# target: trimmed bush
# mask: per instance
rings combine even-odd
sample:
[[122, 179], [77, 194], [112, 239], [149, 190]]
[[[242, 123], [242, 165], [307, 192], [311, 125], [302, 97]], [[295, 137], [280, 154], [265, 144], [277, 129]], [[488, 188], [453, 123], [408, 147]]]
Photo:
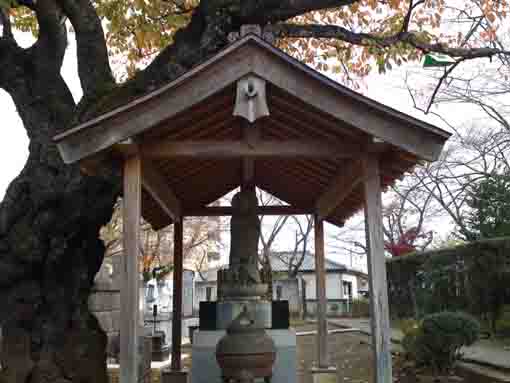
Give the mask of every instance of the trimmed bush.
[[499, 336], [505, 337], [509, 337], [510, 339], [510, 319], [501, 319], [496, 322], [496, 334]]
[[504, 305], [510, 305], [510, 237], [477, 241], [451, 248], [416, 253], [388, 259], [387, 264], [390, 310], [393, 318], [421, 318], [425, 315], [447, 310], [452, 311], [465, 311], [491, 324], [492, 332], [496, 330], [496, 321], [503, 318]]
[[403, 340], [402, 345], [408, 356], [418, 365], [431, 366], [439, 372], [448, 371], [460, 357], [460, 351], [461, 347], [471, 345], [479, 338], [480, 330], [480, 325], [478, 321], [470, 315], [459, 312], [448, 312], [447, 311], [425, 316], [418, 326], [412, 327], [412, 331], [408, 331]]

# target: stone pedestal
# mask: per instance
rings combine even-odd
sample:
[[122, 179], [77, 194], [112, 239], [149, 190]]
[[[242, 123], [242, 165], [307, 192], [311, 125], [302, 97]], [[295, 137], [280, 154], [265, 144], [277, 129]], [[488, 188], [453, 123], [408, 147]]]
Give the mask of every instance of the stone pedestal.
[[139, 346], [138, 344], [140, 358], [139, 363], [139, 382], [144, 383], [151, 383], [151, 373], [152, 337], [147, 335], [139, 336]]
[[118, 264], [121, 258], [120, 256], [112, 256], [109, 260], [104, 262], [101, 267], [95, 278], [93, 287], [88, 302], [89, 310], [97, 319], [101, 327], [108, 336], [108, 345], [107, 349], [108, 357], [114, 359], [118, 358], [119, 344], [120, 314], [120, 284]]
[[251, 319], [252, 317], [255, 325], [259, 328], [272, 328], [271, 317], [271, 302], [260, 300], [231, 300], [227, 301], [221, 301], [217, 303], [216, 310], [217, 330], [225, 330], [235, 318], [239, 316], [245, 307], [246, 307]]
[[173, 371], [169, 369], [166, 369], [161, 372], [161, 383], [187, 383], [188, 381], [188, 375], [187, 371], [183, 370], [184, 371]]
[[308, 371], [311, 377], [309, 382], [314, 383], [335, 383], [339, 382], [337, 368], [333, 366], [325, 368], [314, 367]]
[[151, 335], [152, 343], [152, 361], [160, 362], [165, 361], [169, 359], [170, 352], [170, 348], [167, 344], [165, 334], [163, 331], [157, 331]]
[[[215, 354], [216, 347], [221, 338], [225, 335], [225, 330], [210, 331], [196, 330], [194, 334], [194, 341], [192, 347], [192, 366], [191, 370], [190, 383], [202, 383], [221, 382], [221, 371], [216, 361]], [[271, 380], [272, 383], [297, 383], [297, 373], [296, 335], [293, 330], [266, 330], [266, 333], [273, 339], [276, 350], [276, 360], [273, 366], [273, 376]]]

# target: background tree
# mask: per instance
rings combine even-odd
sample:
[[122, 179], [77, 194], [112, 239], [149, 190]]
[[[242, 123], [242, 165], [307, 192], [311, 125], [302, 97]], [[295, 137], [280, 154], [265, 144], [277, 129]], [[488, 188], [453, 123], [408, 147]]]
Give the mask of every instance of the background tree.
[[[273, 294], [273, 286], [272, 279], [273, 275], [272, 270], [271, 257], [273, 252], [272, 249], [278, 235], [284, 227], [290, 216], [278, 216], [275, 218], [271, 217], [271, 222], [267, 223], [264, 215], [259, 217], [261, 226], [260, 241], [262, 248], [259, 254], [260, 273], [262, 282], [268, 285], [268, 290], [266, 294], [267, 299], [272, 300]], [[257, 195], [260, 206], [266, 206], [283, 203], [272, 195], [257, 188]]]
[[471, 186], [469, 191], [470, 195], [467, 200], [467, 204], [471, 210], [467, 216], [467, 226], [473, 232], [472, 236], [480, 239], [489, 238], [501, 237], [510, 235], [510, 177], [506, 174], [492, 176], [483, 180], [477, 184]]
[[415, 194], [422, 194], [415, 188], [404, 189], [398, 186], [392, 188], [395, 198], [385, 205], [383, 209], [383, 232], [385, 236], [385, 249], [393, 256], [400, 256], [418, 250], [423, 250], [429, 246], [433, 239], [433, 231], [425, 229], [426, 219], [430, 219], [432, 215], [431, 205], [432, 195], [427, 195], [422, 198]]
[[[184, 237], [183, 250], [184, 263], [189, 267], [201, 272], [207, 269], [207, 255], [211, 250], [216, 250], [222, 246], [221, 239], [221, 233], [223, 229], [223, 221], [221, 217], [187, 217], [184, 221], [183, 233]], [[150, 224], [143, 221], [140, 228], [140, 242], [139, 247], [141, 256], [140, 263], [140, 270], [146, 279], [151, 279], [154, 268], [159, 268], [158, 277], [161, 277], [172, 270], [173, 262], [173, 225], [157, 231], [153, 230]], [[115, 207], [112, 218], [108, 224], [101, 228], [101, 235], [106, 247], [105, 257], [121, 256], [123, 250], [122, 245], [122, 202], [120, 198]]]
[[287, 268], [287, 278], [297, 278], [299, 270], [308, 252], [311, 238], [311, 234], [314, 226], [313, 216], [309, 215], [302, 216], [290, 216], [294, 224], [294, 243], [292, 251], [277, 251], [272, 253], [272, 255], [281, 261]]
[[[356, 75], [364, 75], [374, 68], [384, 71], [407, 60], [419, 59], [423, 52], [441, 52], [463, 62], [479, 58], [502, 60], [509, 52], [493, 44], [499, 28], [507, 19], [505, 2], [494, 1], [400, 0], [271, 0], [251, 1], [229, 0], [157, 0], [149, 2], [129, 0], [1, 0], [0, 87], [12, 97], [30, 140], [28, 160], [20, 175], [10, 184], [0, 208], [0, 300], [12, 309], [0, 313], [0, 321], [7, 342], [26, 338], [26, 344], [30, 344], [29, 362], [23, 370], [15, 370], [7, 355], [7, 371], [17, 374], [20, 381], [43, 382], [49, 377], [53, 381], [106, 382], [105, 348], [106, 338], [95, 319], [88, 311], [87, 300], [94, 276], [101, 264], [105, 248], [99, 237], [100, 228], [109, 221], [120, 190], [119, 173], [90, 176], [82, 174], [77, 165], [67, 166], [63, 164], [52, 140], [54, 135], [126, 102], [174, 79], [227, 45], [228, 34], [244, 24], [268, 25], [284, 49], [321, 69], [343, 72], [347, 80]], [[470, 7], [478, 7], [487, 30], [468, 39], [462, 31], [441, 32], [443, 17], [468, 12]], [[60, 72], [68, 41], [69, 27], [76, 39], [78, 70], [83, 97], [76, 103]], [[16, 40], [16, 29], [34, 31], [36, 42], [28, 48], [21, 47]], [[108, 55], [115, 64], [126, 64], [113, 76]]]

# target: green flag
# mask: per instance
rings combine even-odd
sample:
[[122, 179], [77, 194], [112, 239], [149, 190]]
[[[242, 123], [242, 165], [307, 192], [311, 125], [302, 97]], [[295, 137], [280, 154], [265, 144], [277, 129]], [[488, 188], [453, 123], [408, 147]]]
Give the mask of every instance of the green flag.
[[446, 67], [454, 64], [455, 60], [448, 56], [443, 54], [426, 54], [425, 57], [423, 65], [424, 68], [431, 67]]

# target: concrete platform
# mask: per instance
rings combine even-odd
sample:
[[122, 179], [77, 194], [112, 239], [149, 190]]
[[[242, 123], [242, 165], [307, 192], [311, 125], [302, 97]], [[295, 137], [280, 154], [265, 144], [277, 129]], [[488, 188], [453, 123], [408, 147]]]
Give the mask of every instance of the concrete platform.
[[[194, 334], [194, 342], [192, 346], [192, 363], [190, 381], [192, 383], [202, 383], [221, 382], [221, 372], [215, 358], [215, 352], [216, 346], [219, 341], [225, 334], [225, 330], [209, 331], [197, 330]], [[296, 335], [294, 330], [266, 330], [269, 336], [271, 336], [276, 345], [276, 360], [273, 369], [272, 383], [297, 383], [297, 354]]]

